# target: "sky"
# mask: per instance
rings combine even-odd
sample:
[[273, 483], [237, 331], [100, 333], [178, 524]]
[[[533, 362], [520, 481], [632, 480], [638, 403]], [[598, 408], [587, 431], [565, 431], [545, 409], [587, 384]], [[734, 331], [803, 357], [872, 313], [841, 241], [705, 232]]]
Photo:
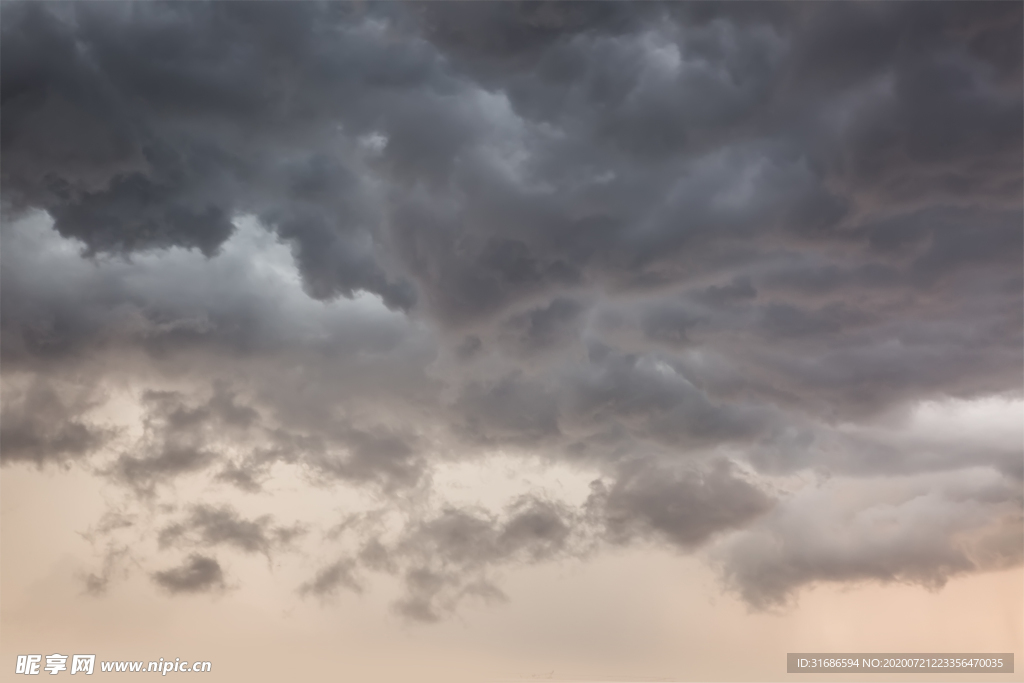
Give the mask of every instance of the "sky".
[[1012, 652], [1024, 662], [1024, 97], [1024, 6], [1017, 2], [332, 3], [294, 2], [5, 2], [0, 3], [0, 656], [6, 677], [19, 654], [96, 654], [98, 660], [211, 660], [210, 681], [805, 680], [785, 673], [786, 652]]

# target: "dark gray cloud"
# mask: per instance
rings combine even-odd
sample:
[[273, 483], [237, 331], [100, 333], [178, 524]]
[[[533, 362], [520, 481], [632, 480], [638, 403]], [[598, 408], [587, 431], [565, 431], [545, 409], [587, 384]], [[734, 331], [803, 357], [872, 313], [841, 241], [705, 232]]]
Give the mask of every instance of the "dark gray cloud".
[[199, 505], [193, 508], [190, 515], [184, 520], [165, 527], [159, 531], [158, 542], [161, 547], [179, 546], [190, 543], [205, 546], [227, 545], [248, 553], [261, 553], [269, 557], [271, 550], [285, 546], [305, 532], [301, 526], [273, 526], [271, 517], [267, 514], [256, 519], [246, 519], [230, 508]]
[[181, 475], [199, 471], [209, 466], [217, 459], [213, 452], [186, 445], [168, 445], [151, 455], [140, 457], [125, 455], [120, 456], [112, 468], [108, 471], [111, 476], [133, 487], [143, 494], [151, 494], [157, 484], [172, 480]]
[[248, 407], [236, 405], [222, 384], [214, 387], [213, 396], [203, 405], [191, 406], [180, 392], [147, 390], [141, 397], [140, 402], [145, 411], [143, 422], [144, 434], [129, 451], [122, 453], [106, 471], [109, 476], [130, 486], [141, 494], [152, 495], [158, 485], [171, 482], [179, 476], [204, 470], [221, 458], [221, 452], [210, 442], [232, 428], [244, 431], [257, 417], [257, 413]]
[[861, 115], [847, 129], [834, 166], [836, 177], [856, 190], [892, 203], [916, 203], [928, 200], [973, 202], [981, 198], [1015, 204], [1020, 191], [1021, 169], [1019, 148], [1021, 107], [1019, 81], [1021, 46], [1013, 31], [1022, 24], [1020, 12], [992, 3], [983, 3], [976, 8], [930, 6], [877, 8], [862, 12], [846, 7], [812, 16], [808, 39], [803, 42], [799, 63], [809, 85], [832, 87], [875, 78], [880, 87]]
[[404, 593], [393, 605], [397, 613], [414, 621], [434, 622], [451, 613], [466, 599], [478, 599], [488, 602], [502, 602], [506, 597], [492, 581], [502, 568], [575, 556], [585, 553], [592, 542], [589, 526], [583, 523], [581, 512], [558, 502], [528, 495], [515, 500], [498, 514], [477, 508], [446, 506], [442, 509], [410, 518], [394, 538], [383, 538], [380, 520], [376, 515], [349, 518], [336, 532], [351, 537], [361, 546], [356, 558], [344, 558], [324, 568], [300, 587], [300, 593], [325, 596], [344, 586], [359, 593], [362, 584], [357, 577], [358, 569], [397, 575], [404, 585]]
[[343, 587], [358, 593], [362, 592], [362, 586], [355, 578], [353, 573], [354, 563], [350, 560], [343, 559], [336, 562], [319, 571], [312, 580], [300, 586], [299, 593], [305, 595], [311, 595], [322, 598], [335, 593], [338, 589]]
[[528, 559], [537, 559], [554, 554], [561, 550], [569, 538], [570, 530], [565, 516], [567, 512], [555, 504], [542, 500], [528, 498], [517, 502], [507, 510], [505, 518], [499, 521], [489, 515], [456, 509], [445, 510], [438, 517], [420, 523], [400, 545], [404, 552], [416, 555], [423, 561], [436, 557], [446, 558], [457, 564], [472, 566], [488, 563], [496, 559], [522, 555]]
[[464, 389], [456, 404], [457, 411], [463, 417], [467, 434], [484, 440], [493, 439], [510, 442], [536, 442], [559, 434], [557, 404], [553, 393], [542, 384], [532, 381], [518, 373], [512, 373], [495, 381], [470, 383]]
[[656, 440], [676, 449], [703, 443], [720, 443], [752, 436], [761, 430], [766, 418], [761, 409], [737, 404], [719, 404], [691, 380], [684, 368], [672, 365], [657, 354], [627, 354], [596, 344], [589, 351], [589, 363], [575, 374], [567, 400], [576, 419], [590, 425], [620, 425], [647, 440]]
[[84, 417], [86, 412], [104, 402], [91, 394], [89, 387], [71, 387], [64, 398], [54, 386], [38, 379], [22, 390], [11, 389], [3, 391], [3, 408], [0, 414], [0, 452], [4, 462], [30, 462], [39, 465], [64, 462], [86, 457], [109, 442], [115, 434], [115, 430]]
[[568, 298], [558, 297], [547, 305], [539, 307], [511, 316], [503, 325], [503, 331], [512, 348], [521, 352], [528, 353], [539, 351], [549, 347], [560, 346], [578, 337], [577, 325], [585, 307], [578, 302]]
[[[139, 495], [152, 496], [163, 486], [171, 485], [179, 478], [217, 469], [214, 479], [252, 493], [260, 491], [271, 467], [279, 463], [299, 466], [318, 482], [344, 481], [391, 491], [413, 487], [425, 476], [426, 468], [414, 436], [399, 428], [372, 423], [357, 427], [326, 405], [310, 406], [300, 419], [292, 419], [280, 403], [267, 405], [269, 416], [240, 401], [224, 380], [215, 380], [211, 389], [196, 396], [176, 391], [146, 390], [141, 397], [143, 435], [101, 471], [107, 476], [134, 489]], [[203, 520], [193, 519], [192, 526], [207, 526]]]
[[167, 570], [155, 572], [152, 576], [152, 580], [165, 590], [172, 594], [210, 592], [224, 589], [224, 578], [222, 569], [217, 559], [193, 553], [181, 565]]
[[638, 462], [628, 463], [610, 487], [597, 481], [586, 505], [603, 520], [606, 532], [612, 541], [622, 543], [636, 537], [659, 536], [684, 549], [691, 549], [704, 543], [715, 534], [747, 526], [751, 521], [770, 510], [773, 502], [771, 497], [737, 475], [728, 461], [718, 461], [705, 470], [674, 472], [665, 467]]
[[[406, 585], [397, 611], [425, 622], [445, 616], [464, 599], [502, 600], [494, 578], [505, 565], [585, 554], [600, 543], [646, 539], [688, 551], [714, 545], [726, 580], [754, 605], [772, 606], [814, 581], [906, 580], [938, 586], [948, 576], [1020, 560], [1004, 531], [1016, 525], [1014, 498], [990, 499], [1021, 478], [1019, 441], [962, 430], [940, 443], [913, 421], [920, 405], [963, 406], [980, 399], [1020, 400], [1024, 355], [1022, 9], [1015, 3], [195, 3], [5, 2], [0, 7], [0, 132], [3, 250], [0, 254], [0, 357], [4, 365], [0, 445], [4, 464], [85, 463], [156, 510], [151, 531], [170, 545], [270, 554], [297, 538], [264, 495], [282, 469], [314, 488], [349, 487], [405, 516], [388, 535], [366, 522], [347, 549], [331, 548], [300, 593], [321, 597], [362, 586], [362, 572], [389, 571]], [[528, 455], [599, 481], [583, 508], [532, 495], [500, 512], [447, 503], [436, 484], [444, 467], [485, 462], [496, 454]], [[892, 484], [904, 535], [836, 548], [815, 520], [858, 520], [880, 504], [865, 492], [848, 511], [824, 493], [874, 478]], [[217, 560], [198, 555], [153, 579], [173, 593], [224, 585]], [[248, 517], [211, 503], [175, 500], [190, 479], [240, 490], [268, 512]], [[899, 497], [971, 467], [984, 485], [954, 495], [944, 482], [926, 504]], [[834, 476], [787, 497], [773, 479]], [[122, 415], [129, 424], [107, 425], [99, 414]]]
[[365, 430], [351, 428], [338, 430], [334, 435], [344, 451], [343, 455], [328, 449], [322, 450], [314, 449], [310, 462], [323, 475], [360, 482], [381, 484], [384, 488], [407, 487], [415, 484], [424, 473], [424, 466], [417, 453], [415, 447], [400, 434], [387, 429]]
[[[312, 143], [337, 125], [327, 109], [317, 113], [318, 133], [303, 132], [310, 120], [292, 117], [283, 101], [300, 81], [312, 99], [293, 104], [309, 113], [323, 105], [334, 110], [338, 104], [313, 93], [321, 80], [345, 79], [346, 61], [304, 45], [304, 33], [338, 11], [326, 5], [297, 9], [268, 6], [221, 8], [211, 6], [184, 11], [162, 4], [140, 9], [15, 5], [5, 11], [5, 35], [18, 36], [4, 41], [4, 155], [13, 163], [4, 174], [5, 198], [15, 205], [46, 208], [62, 235], [80, 238], [90, 251], [128, 252], [178, 245], [213, 254], [233, 232], [232, 215], [238, 212], [259, 213], [293, 244], [311, 294], [323, 297], [352, 294], [355, 288], [379, 291], [396, 307], [411, 304], [409, 287], [389, 279], [375, 263], [368, 226], [360, 226], [358, 193], [337, 193], [337, 180], [355, 177], [349, 168], [325, 166], [317, 152], [271, 170], [266, 165], [278, 150], [275, 145], [244, 148], [240, 142], [255, 132], [286, 129]], [[391, 59], [371, 81], [385, 81], [404, 67]], [[239, 47], [224, 49], [222, 29], [236, 35]], [[244, 62], [259, 69], [240, 79], [236, 69]], [[276, 198], [257, 189], [254, 182], [281, 189]], [[355, 71], [352, 85], [358, 91], [364, 76]], [[165, 48], [151, 52], [146, 47], [160, 43]], [[365, 48], [374, 46], [356, 35]], [[263, 43], [274, 32], [279, 38]]]

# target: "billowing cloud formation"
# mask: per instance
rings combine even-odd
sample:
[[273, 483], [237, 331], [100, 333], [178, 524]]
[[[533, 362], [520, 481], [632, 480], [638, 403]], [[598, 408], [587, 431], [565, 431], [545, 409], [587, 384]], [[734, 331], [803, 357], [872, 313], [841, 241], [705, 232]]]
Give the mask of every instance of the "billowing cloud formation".
[[614, 539], [626, 539], [635, 534], [661, 534], [673, 543], [684, 548], [696, 546], [706, 541], [715, 533], [744, 525], [770, 508], [770, 499], [751, 485], [732, 475], [727, 464], [721, 460], [708, 472], [687, 473], [682, 476], [650, 467], [639, 469], [635, 463], [629, 463], [609, 491], [598, 484], [588, 502], [602, 510], [607, 517], [608, 531]]
[[[0, 348], [3, 364], [2, 462], [78, 466], [119, 486], [146, 514], [130, 525], [96, 527], [116, 551], [118, 533], [142, 534], [156, 559], [164, 549], [314, 556], [318, 567], [297, 592], [322, 599], [340, 589], [365, 590], [370, 572], [390, 574], [405, 586], [395, 610], [423, 622], [442, 618], [468, 596], [499, 601], [502, 567], [598, 553], [603, 545], [648, 542], [710, 555], [728, 585], [756, 607], [777, 605], [815, 581], [907, 581], [938, 587], [950, 576], [1020, 562], [1021, 474], [1021, 372], [1024, 367], [1022, 236], [1022, 9], [1015, 3], [644, 4], [600, 3], [383, 3], [3, 3], [0, 60], [3, 244], [0, 260]], [[459, 467], [486, 467], [498, 457], [570, 469], [588, 493], [560, 498], [538, 485], [468, 504], [442, 484]], [[168, 592], [208, 591], [227, 585], [218, 560], [197, 553], [172, 570], [136, 549], [134, 558]], [[293, 515], [275, 501], [284, 480], [297, 489], [347, 491], [349, 516]], [[115, 575], [108, 561], [93, 582], [98, 592]]]
[[927, 477], [910, 483], [870, 480], [844, 485], [831, 483], [815, 491], [797, 496], [792, 502], [725, 546], [727, 573], [751, 603], [760, 606], [784, 601], [793, 589], [814, 580], [850, 581], [869, 580], [916, 582], [940, 588], [950, 575], [981, 568], [1007, 566], [1020, 561], [1022, 540], [1015, 532], [1021, 523], [1019, 488], [985, 472], [970, 471], [951, 477], [947, 475]]

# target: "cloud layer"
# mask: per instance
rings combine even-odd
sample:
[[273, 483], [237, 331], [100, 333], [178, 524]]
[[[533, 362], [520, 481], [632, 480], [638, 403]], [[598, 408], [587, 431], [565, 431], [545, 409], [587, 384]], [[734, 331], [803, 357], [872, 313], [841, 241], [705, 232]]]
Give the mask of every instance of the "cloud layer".
[[[4, 405], [0, 425], [3, 464], [86, 468], [123, 490], [126, 504], [146, 511], [146, 524], [101, 526], [101, 535], [141, 534], [149, 545], [135, 552], [157, 586], [172, 593], [217, 592], [231, 583], [214, 553], [315, 553], [319, 568], [296, 592], [323, 600], [339, 589], [363, 590], [372, 572], [400, 578], [399, 614], [436, 621], [470, 596], [500, 602], [503, 567], [587, 556], [607, 546], [646, 542], [709, 555], [728, 586], [757, 608], [779, 604], [814, 582], [907, 581], [937, 587], [952, 575], [1020, 562], [1022, 452], [1019, 429], [1023, 338], [1021, 10], [1015, 3], [663, 4], [26, 3], [6, 2], [0, 51], [3, 235], [0, 304]], [[570, 501], [537, 484], [478, 506], [456, 505], [440, 482], [453, 467], [486, 466], [499, 456], [571, 469], [589, 493]], [[349, 516], [298, 518], [271, 493], [283, 477], [352, 495]], [[920, 412], [934, 405], [953, 421], [978, 405], [994, 406], [1003, 427], [930, 438]]]

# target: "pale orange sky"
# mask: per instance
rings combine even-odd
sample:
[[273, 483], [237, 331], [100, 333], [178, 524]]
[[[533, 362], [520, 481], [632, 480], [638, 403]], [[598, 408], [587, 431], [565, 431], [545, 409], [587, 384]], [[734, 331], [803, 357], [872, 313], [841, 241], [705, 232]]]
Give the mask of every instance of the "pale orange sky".
[[[296, 566], [277, 566], [271, 572], [260, 557], [229, 565], [241, 584], [219, 596], [161, 596], [138, 570], [101, 597], [84, 594], [79, 574], [94, 567], [82, 561], [94, 552], [80, 534], [104, 511], [104, 492], [97, 480], [73, 468], [65, 472], [40, 472], [27, 467], [7, 467], [2, 472], [2, 659], [12, 668], [16, 654], [96, 654], [99, 659], [208, 659], [214, 663], [210, 681], [357, 680], [387, 683], [508, 680], [554, 672], [552, 680], [722, 680], [753, 681], [812, 680], [785, 672], [785, 652], [1012, 652], [1023, 657], [1024, 574], [1020, 568], [955, 578], [939, 591], [904, 585], [820, 586], [801, 594], [797, 606], [772, 613], [753, 613], [733, 596], [722, 594], [713, 573], [697, 559], [656, 550], [609, 551], [585, 562], [573, 560], [507, 572], [502, 586], [511, 601], [497, 606], [467, 604], [455, 619], [434, 625], [410, 624], [389, 612], [387, 603], [395, 588], [380, 580], [363, 596], [344, 592], [327, 602], [298, 598], [290, 588], [306, 577]], [[898, 680], [1024, 680], [1019, 666], [1013, 676], [900, 676]], [[813, 680], [856, 680], [863, 677], [846, 675]], [[887, 680], [895, 677], [880, 675], [864, 680]]]

